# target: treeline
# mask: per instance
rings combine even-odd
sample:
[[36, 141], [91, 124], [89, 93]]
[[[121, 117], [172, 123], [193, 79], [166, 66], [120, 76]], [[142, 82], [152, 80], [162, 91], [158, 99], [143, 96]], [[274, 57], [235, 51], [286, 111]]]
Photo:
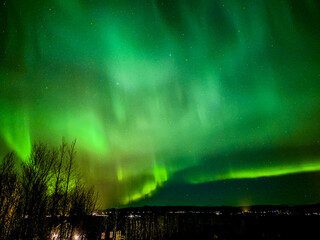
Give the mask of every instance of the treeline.
[[92, 214], [96, 206], [97, 199], [97, 195], [92, 187], [89, 188], [85, 183], [79, 172], [76, 162], [75, 141], [70, 144], [63, 142], [57, 149], [53, 149], [42, 143], [34, 144], [29, 158], [17, 165], [19, 161], [13, 152], [6, 155], [2, 160], [0, 166], [0, 239], [73, 239], [76, 233], [79, 240], [84, 233], [81, 231], [84, 217]]

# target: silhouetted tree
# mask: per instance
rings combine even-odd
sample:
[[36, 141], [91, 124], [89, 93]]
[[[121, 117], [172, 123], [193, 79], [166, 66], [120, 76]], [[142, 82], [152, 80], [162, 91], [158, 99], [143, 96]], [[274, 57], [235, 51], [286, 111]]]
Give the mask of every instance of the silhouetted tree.
[[55, 165], [54, 166], [53, 189], [52, 196], [52, 202], [50, 212], [51, 215], [58, 215], [63, 214], [59, 210], [62, 197], [63, 171], [65, 157], [67, 145], [65, 141], [63, 139], [59, 149], [57, 161]]
[[14, 166], [14, 153], [10, 153], [4, 157], [0, 165], [0, 239], [10, 239], [12, 236], [14, 231], [18, 226], [20, 221], [19, 210], [20, 197], [19, 190], [19, 184], [16, 172]]
[[[87, 215], [91, 215], [95, 208], [97, 200], [97, 195], [93, 188], [88, 188], [76, 167], [75, 150], [76, 141], [73, 141], [70, 145], [66, 144], [63, 139], [61, 146], [57, 149], [48, 148], [47, 145], [40, 143], [33, 145], [30, 157], [22, 162], [19, 175], [15, 168], [16, 159], [13, 153], [6, 155], [1, 162], [0, 167], [0, 239], [47, 239], [53, 231], [58, 235], [60, 239], [72, 239], [74, 231], [81, 233], [83, 221]], [[49, 214], [50, 218], [46, 218]]]
[[51, 178], [52, 180], [54, 167], [57, 157], [57, 151], [48, 149], [46, 145], [38, 143], [40, 144], [34, 144], [32, 150], [29, 160], [22, 163], [21, 181], [23, 201], [23, 216], [26, 220], [23, 225], [22, 230], [23, 230], [22, 235], [25, 239], [33, 239], [35, 235], [40, 235], [41, 238], [46, 234], [45, 227], [45, 219], [47, 214], [49, 197], [48, 194], [48, 188]]

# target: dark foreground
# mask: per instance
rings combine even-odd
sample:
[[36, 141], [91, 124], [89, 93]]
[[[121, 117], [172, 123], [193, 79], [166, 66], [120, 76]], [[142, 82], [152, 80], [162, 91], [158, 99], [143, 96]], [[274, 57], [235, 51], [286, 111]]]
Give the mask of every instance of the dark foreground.
[[229, 240], [250, 239], [254, 240], [265, 239], [320, 239], [320, 218], [317, 206], [301, 207], [283, 207], [266, 206], [262, 207], [242, 208], [207, 208], [185, 207], [155, 207], [131, 208], [116, 210], [111, 210], [101, 213], [97, 216], [89, 217], [87, 224], [86, 239], [100, 239], [104, 234], [106, 239], [116, 239], [116, 234], [112, 233], [117, 233], [117, 239], [138, 240], [147, 240], [157, 239], [161, 240], [212, 239], [222, 239]]

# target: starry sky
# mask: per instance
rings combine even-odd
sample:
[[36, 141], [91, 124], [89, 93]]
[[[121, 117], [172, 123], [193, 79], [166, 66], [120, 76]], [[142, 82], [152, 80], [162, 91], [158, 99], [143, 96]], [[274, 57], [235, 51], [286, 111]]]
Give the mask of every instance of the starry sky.
[[99, 193], [102, 207], [157, 205], [197, 205], [201, 206], [275, 204], [301, 204], [320, 203], [320, 2], [316, 0], [241, 0], [69, 0], [0, 0], [0, 156], [13, 149], [22, 161], [26, 161], [34, 142], [42, 141], [56, 147], [64, 136], [68, 142], [77, 139], [77, 158], [82, 172], [89, 183], [95, 185]]

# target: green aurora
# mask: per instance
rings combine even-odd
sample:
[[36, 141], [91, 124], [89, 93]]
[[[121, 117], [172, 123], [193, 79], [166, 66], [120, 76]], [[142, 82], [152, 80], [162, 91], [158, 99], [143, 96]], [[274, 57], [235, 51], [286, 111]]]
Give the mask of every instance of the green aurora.
[[[223, 0], [137, 0], [0, 0], [0, 156], [13, 149], [24, 162], [28, 157], [33, 142], [42, 141], [56, 147], [64, 136], [68, 142], [77, 139], [78, 159], [82, 170], [89, 182], [98, 188], [103, 206], [122, 206], [154, 196], [160, 189], [180, 183], [188, 185], [195, 191], [194, 186], [219, 181], [267, 177], [271, 182], [279, 175], [297, 174], [320, 171], [320, 88], [320, 4], [318, 0], [249, 1]], [[320, 202], [320, 194], [306, 202]], [[279, 201], [284, 205], [290, 201], [284, 197]], [[243, 201], [235, 196], [234, 204]], [[216, 205], [214, 201], [206, 205]], [[192, 204], [186, 200], [183, 204]]]

